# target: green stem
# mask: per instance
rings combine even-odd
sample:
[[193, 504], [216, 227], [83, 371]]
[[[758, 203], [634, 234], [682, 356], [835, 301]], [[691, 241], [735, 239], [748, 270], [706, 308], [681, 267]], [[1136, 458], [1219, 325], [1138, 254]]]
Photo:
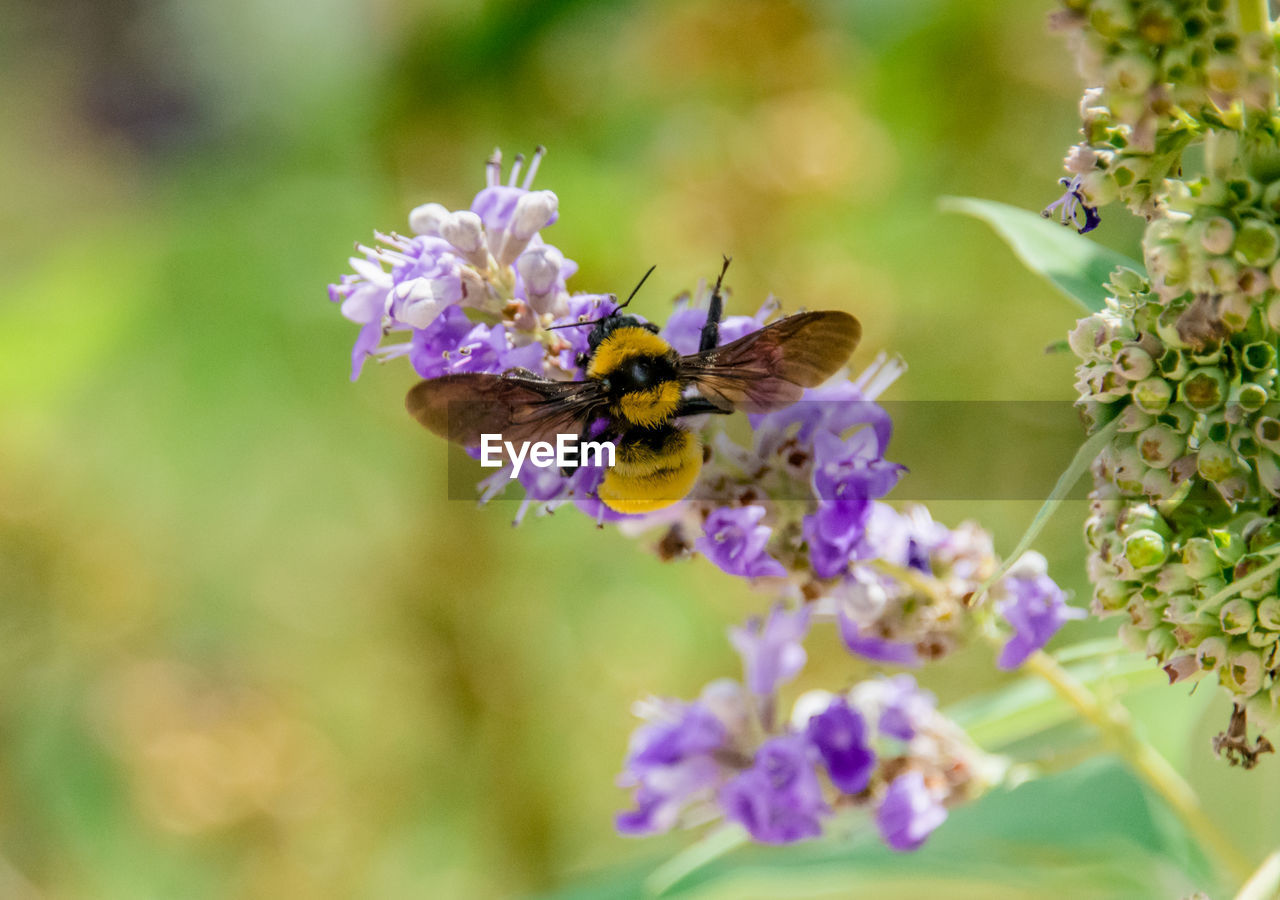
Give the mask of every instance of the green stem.
[[1028, 659], [1024, 667], [1046, 681], [1082, 718], [1098, 729], [1105, 741], [1116, 749], [1134, 771], [1161, 796], [1202, 844], [1237, 881], [1245, 881], [1253, 871], [1251, 863], [1207, 816], [1195, 792], [1158, 751], [1138, 736], [1127, 709], [1117, 702], [1106, 704], [1044, 651], [1036, 651]]
[[1280, 850], [1269, 855], [1243, 886], [1236, 895], [1235, 900], [1271, 900], [1280, 894]]

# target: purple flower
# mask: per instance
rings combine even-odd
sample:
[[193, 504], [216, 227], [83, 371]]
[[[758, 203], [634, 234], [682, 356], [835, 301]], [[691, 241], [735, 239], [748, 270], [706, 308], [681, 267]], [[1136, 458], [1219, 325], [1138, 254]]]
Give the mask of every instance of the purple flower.
[[828, 500], [867, 500], [882, 497], [892, 489], [905, 469], [900, 465], [883, 460], [883, 448], [873, 429], [861, 428], [846, 440], [829, 431], [817, 431], [814, 436], [814, 456], [813, 489], [818, 498]]
[[726, 728], [719, 718], [699, 703], [677, 705], [668, 712], [671, 718], [642, 725], [632, 736], [629, 751], [619, 783], [625, 786], [637, 786], [636, 809], [619, 814], [615, 824], [621, 833], [632, 835], [659, 833], [670, 829], [675, 823], [681, 809], [702, 792], [709, 792], [720, 781], [720, 767], [712, 755], [726, 743]]
[[744, 681], [751, 692], [760, 697], [773, 695], [779, 685], [793, 679], [804, 667], [807, 657], [802, 643], [808, 629], [810, 609], [806, 606], [794, 612], [787, 612], [780, 604], [772, 609], [767, 621], [763, 622], [757, 617], [750, 618], [742, 627], [729, 629], [729, 639], [742, 658], [744, 667]]
[[868, 660], [904, 666], [915, 667], [922, 664], [915, 644], [891, 641], [866, 634], [842, 607], [838, 612], [838, 628], [842, 640], [849, 651]]
[[561, 352], [558, 360], [561, 368], [568, 372], [576, 373], [575, 377], [582, 378], [585, 374], [578, 365], [578, 357], [589, 352], [589, 336], [594, 326], [593, 321], [608, 315], [617, 307], [616, 298], [606, 294], [576, 294], [568, 297], [566, 314], [555, 319], [552, 326], [562, 326], [580, 323], [579, 327], [557, 327], [556, 333], [568, 346]]
[[876, 764], [876, 755], [867, 743], [865, 723], [861, 715], [851, 709], [843, 698], [836, 698], [825, 711], [810, 718], [806, 730], [808, 738], [820, 754], [833, 784], [844, 793], [857, 794], [867, 787]]
[[796, 735], [786, 735], [766, 741], [758, 750], [752, 767], [735, 776], [720, 789], [719, 797], [726, 819], [742, 824], [756, 841], [781, 844], [818, 836], [821, 832], [821, 817], [830, 811], [822, 797], [822, 789], [815, 772], [810, 746], [804, 738]]
[[907, 673], [875, 681], [877, 698], [881, 711], [877, 727], [882, 734], [902, 740], [911, 740], [927, 719], [932, 716], [935, 706], [935, 699], [932, 693], [920, 689], [912, 676]]
[[816, 433], [824, 430], [838, 436], [856, 425], [868, 425], [875, 436], [877, 454], [882, 457], [892, 436], [892, 422], [887, 412], [872, 400], [899, 376], [905, 367], [899, 363], [885, 361], [882, 356], [854, 381], [834, 381], [805, 391], [800, 401], [776, 411], [764, 414], [749, 414], [748, 418], [755, 433], [757, 453], [772, 453], [784, 439], [792, 426], [799, 425], [794, 437], [802, 443], [811, 443]]
[[[1081, 189], [1081, 175], [1076, 175], [1072, 178], [1061, 177], [1060, 184], [1066, 188], [1066, 192], [1056, 201], [1045, 208], [1040, 215], [1049, 219], [1057, 212], [1061, 224], [1075, 226], [1079, 234], [1084, 234], [1094, 229], [1100, 224], [1101, 218], [1097, 208], [1087, 203]], [[1083, 214], [1083, 222], [1079, 217]]]
[[853, 549], [863, 537], [872, 505], [865, 499], [847, 500], [818, 500], [816, 509], [802, 518], [802, 534], [808, 547], [810, 565], [815, 575], [821, 578], [836, 577], [847, 570]]
[[1000, 583], [1005, 597], [996, 608], [1014, 629], [1014, 636], [1006, 643], [997, 661], [998, 668], [1008, 670], [1018, 667], [1034, 652], [1042, 648], [1065, 622], [1084, 616], [1086, 611], [1067, 605], [1064, 593], [1047, 574], [1044, 558], [1039, 553], [1029, 552], [1018, 561]]
[[[702, 305], [694, 306], [687, 298], [677, 306], [662, 330], [662, 336], [681, 355], [695, 354], [699, 351], [702, 329], [707, 322], [708, 308]], [[761, 328], [765, 322], [777, 309], [777, 304], [771, 300], [765, 303], [754, 316], [727, 316], [720, 321], [717, 346], [722, 346]]]
[[919, 772], [910, 771], [895, 778], [887, 790], [876, 814], [877, 825], [885, 842], [894, 850], [907, 851], [918, 849], [928, 837], [947, 817], [947, 811], [933, 796], [925, 785], [923, 777]]
[[[519, 180], [524, 160], [523, 155], [517, 154], [506, 185], [501, 184], [501, 154], [496, 150], [486, 164], [486, 187], [476, 195], [470, 209], [480, 217], [486, 230], [492, 233], [499, 233], [508, 229], [516, 217], [522, 200], [531, 193], [531, 187], [545, 152], [544, 148], [538, 147], [531, 160], [523, 182]], [[554, 211], [546, 225], [554, 223], [556, 216]]]
[[721, 569], [732, 575], [749, 578], [785, 576], [786, 572], [781, 564], [765, 551], [772, 532], [770, 527], [760, 523], [767, 511], [764, 506], [752, 505], [738, 508], [721, 507], [711, 512], [704, 524], [704, 536], [695, 540], [695, 548]]

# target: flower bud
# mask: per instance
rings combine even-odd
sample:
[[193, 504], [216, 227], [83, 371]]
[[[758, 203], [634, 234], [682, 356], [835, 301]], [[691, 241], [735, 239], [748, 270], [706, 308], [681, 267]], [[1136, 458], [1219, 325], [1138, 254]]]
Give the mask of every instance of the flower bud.
[[522, 279], [529, 302], [540, 315], [549, 312], [555, 289], [560, 280], [564, 259], [560, 251], [547, 245], [539, 245], [526, 251], [516, 260], [516, 267]]
[[456, 300], [439, 279], [420, 277], [399, 284], [393, 290], [393, 315], [399, 322], [414, 328], [425, 328], [443, 311], [445, 307]]
[[1104, 74], [1104, 82], [1108, 90], [1120, 95], [1136, 96], [1145, 93], [1157, 77], [1157, 70], [1155, 64], [1145, 57], [1135, 53], [1129, 53], [1118, 56], [1110, 62]]
[[1241, 292], [1251, 298], [1260, 296], [1271, 287], [1269, 275], [1263, 269], [1255, 267], [1247, 267], [1240, 273], [1237, 284]]
[[1220, 636], [1210, 636], [1203, 639], [1196, 647], [1196, 656], [1202, 668], [1208, 670], [1216, 669], [1221, 662], [1225, 661], [1228, 651], [1227, 640]]
[[558, 207], [558, 198], [551, 190], [529, 191], [521, 196], [516, 205], [514, 213], [508, 229], [512, 235], [518, 239], [526, 241], [543, 228], [550, 224], [556, 215]]
[[1148, 498], [1154, 500], [1165, 500], [1177, 493], [1180, 485], [1174, 480], [1169, 471], [1164, 469], [1151, 468], [1143, 476], [1141, 482], [1142, 493]]
[[1149, 354], [1140, 346], [1136, 344], [1131, 344], [1122, 348], [1116, 356], [1114, 365], [1121, 376], [1130, 381], [1140, 381], [1150, 375], [1154, 368], [1154, 362]]
[[1142, 431], [1153, 424], [1153, 416], [1134, 405], [1126, 405], [1117, 417], [1118, 422], [1116, 426], [1121, 433], [1133, 433]]
[[1200, 226], [1199, 233], [1200, 242], [1204, 249], [1211, 254], [1222, 255], [1228, 253], [1232, 248], [1235, 237], [1235, 227], [1229, 219], [1221, 216], [1215, 216], [1204, 221]]
[[1268, 415], [1264, 415], [1258, 418], [1254, 425], [1253, 433], [1261, 445], [1276, 452], [1280, 452], [1280, 420]]
[[1181, 553], [1181, 560], [1188, 573], [1193, 579], [1200, 580], [1211, 576], [1220, 574], [1223, 564], [1218, 555], [1213, 541], [1207, 538], [1199, 537], [1193, 537], [1184, 542]]
[[1165, 659], [1178, 651], [1178, 644], [1174, 636], [1172, 627], [1165, 625], [1158, 625], [1148, 633], [1144, 648], [1147, 656], [1159, 659]]
[[1280, 236], [1274, 226], [1257, 219], [1248, 219], [1241, 225], [1234, 244], [1234, 258], [1247, 265], [1265, 267], [1273, 263], [1280, 252]]
[[1164, 353], [1158, 363], [1161, 374], [1167, 379], [1174, 381], [1179, 381], [1185, 377], [1191, 369], [1186, 354], [1180, 349], [1171, 348]]
[[1173, 396], [1173, 387], [1163, 377], [1148, 377], [1138, 382], [1133, 386], [1132, 393], [1135, 405], [1144, 412], [1154, 415], [1164, 411]]
[[1225, 633], [1234, 635], [1243, 634], [1252, 628], [1256, 619], [1254, 605], [1244, 598], [1237, 597], [1225, 602], [1219, 612], [1219, 620]]
[[1224, 402], [1226, 394], [1226, 377], [1220, 369], [1203, 367], [1191, 371], [1179, 386], [1179, 399], [1196, 412], [1208, 412], [1219, 407]]
[[421, 205], [413, 209], [409, 214], [408, 223], [411, 231], [417, 235], [438, 236], [440, 223], [450, 212], [442, 205], [434, 202]]
[[1143, 529], [1131, 533], [1124, 541], [1124, 556], [1137, 572], [1151, 571], [1163, 564], [1169, 555], [1169, 548], [1164, 538], [1153, 530]]
[[1228, 690], [1246, 696], [1254, 694], [1261, 689], [1265, 672], [1262, 656], [1256, 649], [1248, 647], [1247, 643], [1242, 646], [1233, 645], [1227, 657], [1226, 664], [1219, 669], [1220, 680]]
[[1234, 401], [1243, 412], [1258, 412], [1270, 399], [1268, 391], [1259, 384], [1248, 382], [1240, 386]]
[[1102, 614], [1119, 611], [1127, 606], [1132, 593], [1131, 588], [1123, 582], [1112, 578], [1098, 579], [1094, 587], [1094, 599]]
[[[1229, 528], [1213, 528], [1208, 532], [1214, 544], [1215, 551], [1220, 561], [1226, 565], [1234, 566], [1243, 556], [1246, 551], [1246, 544], [1241, 536]], [[1206, 589], [1207, 581], [1202, 581], [1201, 587]]]
[[1185, 447], [1185, 439], [1168, 426], [1163, 424], [1156, 424], [1141, 432], [1137, 438], [1137, 445], [1143, 460], [1150, 466], [1160, 469], [1165, 468], [1181, 455]]
[[1256, 610], [1257, 623], [1263, 628], [1272, 632], [1280, 631], [1280, 596], [1271, 595], [1260, 601]]
[[1074, 353], [1082, 359], [1087, 359], [1096, 354], [1105, 337], [1107, 330], [1105, 322], [1101, 316], [1094, 315], [1080, 318], [1068, 335], [1068, 343]]
[[1273, 496], [1280, 497], [1280, 461], [1271, 450], [1263, 450], [1254, 461], [1259, 484], [1269, 493]]
[[1215, 442], [1207, 442], [1201, 446], [1196, 459], [1197, 472], [1205, 479], [1212, 482], [1223, 482], [1237, 471], [1237, 457], [1230, 447], [1224, 444]]
[[1274, 367], [1277, 359], [1276, 346], [1270, 341], [1254, 341], [1244, 346], [1239, 355], [1245, 368], [1253, 372], [1264, 372]]
[[483, 225], [480, 217], [469, 209], [449, 213], [439, 224], [439, 234], [461, 253], [470, 259], [485, 246], [485, 238]]

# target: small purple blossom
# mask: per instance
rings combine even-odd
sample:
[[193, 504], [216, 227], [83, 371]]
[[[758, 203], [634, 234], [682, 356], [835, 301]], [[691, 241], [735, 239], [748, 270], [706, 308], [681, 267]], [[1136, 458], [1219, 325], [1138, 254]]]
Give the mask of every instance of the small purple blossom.
[[720, 778], [720, 766], [711, 755], [725, 744], [727, 736], [726, 728], [719, 718], [699, 703], [678, 705], [669, 711], [669, 718], [644, 725], [633, 734], [620, 783], [624, 786], [637, 786], [636, 809], [619, 814], [615, 824], [621, 833], [635, 835], [657, 833], [668, 830], [674, 825], [681, 809], [699, 793], [714, 788]]
[[821, 578], [836, 577], [847, 570], [853, 551], [863, 537], [872, 505], [864, 499], [819, 501], [814, 511], [802, 518], [802, 533], [809, 550], [809, 558], [814, 574]]
[[885, 842], [893, 849], [901, 851], [911, 851], [919, 848], [929, 836], [947, 817], [947, 811], [934, 797], [926, 786], [922, 775], [915, 771], [910, 771], [897, 777], [889, 786], [876, 814], [877, 825]]
[[730, 779], [720, 790], [719, 797], [726, 819], [737, 822], [745, 827], [753, 839], [764, 843], [781, 844], [818, 836], [821, 832], [821, 817], [829, 812], [814, 770], [810, 744], [798, 735], [784, 735], [766, 741], [757, 751], [753, 766]]
[[1005, 597], [996, 608], [1013, 628], [1015, 633], [1002, 650], [997, 662], [998, 667], [1006, 670], [1017, 668], [1034, 652], [1042, 648], [1066, 621], [1084, 617], [1086, 611], [1067, 605], [1063, 591], [1047, 574], [1044, 558], [1039, 553], [1029, 552], [1014, 565], [1000, 583]]
[[838, 626], [841, 639], [849, 651], [868, 660], [902, 666], [915, 667], [921, 664], [919, 654], [914, 644], [883, 639], [865, 633], [844, 609], [838, 611]]
[[1081, 176], [1077, 174], [1071, 178], [1062, 177], [1059, 183], [1067, 189], [1062, 197], [1045, 208], [1040, 215], [1049, 219], [1056, 213], [1061, 224], [1076, 227], [1078, 234], [1084, 234], [1094, 229], [1100, 224], [1101, 218], [1097, 208], [1087, 203], [1081, 188]]
[[704, 536], [695, 540], [695, 548], [721, 569], [732, 575], [749, 578], [785, 576], [786, 571], [778, 561], [768, 554], [766, 547], [772, 532], [770, 527], [760, 523], [766, 513], [766, 508], [757, 504], [738, 508], [720, 507], [711, 512], [704, 524]]
[[866, 500], [880, 498], [893, 489], [905, 467], [883, 460], [883, 447], [872, 429], [862, 428], [846, 439], [834, 433], [820, 430], [814, 436], [814, 460], [813, 487], [815, 496], [823, 500]]
[[810, 718], [806, 731], [807, 737], [820, 754], [832, 783], [845, 794], [856, 794], [867, 788], [876, 763], [876, 755], [867, 742], [865, 722], [860, 714], [852, 710], [844, 698], [836, 698], [825, 711]]
[[911, 675], [903, 674], [876, 681], [879, 690], [877, 698], [881, 711], [877, 726], [881, 734], [904, 741], [913, 739], [924, 723], [934, 714], [936, 701], [933, 694], [919, 688], [916, 681]]
[[807, 657], [802, 643], [808, 630], [810, 610], [807, 606], [790, 613], [778, 604], [763, 623], [758, 617], [751, 618], [741, 627], [729, 629], [729, 639], [743, 660], [745, 683], [750, 691], [760, 697], [771, 696], [781, 684], [791, 680], [805, 665]]

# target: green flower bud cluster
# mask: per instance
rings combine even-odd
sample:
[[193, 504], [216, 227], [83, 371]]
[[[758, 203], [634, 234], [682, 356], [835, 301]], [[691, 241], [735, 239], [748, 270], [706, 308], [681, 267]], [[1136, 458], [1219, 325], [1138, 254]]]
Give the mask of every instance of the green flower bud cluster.
[[1110, 423], [1115, 435], [1095, 462], [1091, 512], [1086, 528], [1095, 615], [1128, 615], [1121, 632], [1132, 645], [1157, 658], [1177, 681], [1209, 670], [1261, 720], [1275, 720], [1280, 698], [1275, 672], [1280, 663], [1280, 562], [1261, 577], [1249, 577], [1280, 557], [1280, 528], [1270, 512], [1280, 496], [1280, 387], [1277, 364], [1280, 332], [1267, 314], [1272, 306], [1280, 319], [1280, 294], [1266, 306], [1248, 306], [1238, 329], [1208, 328], [1218, 313], [1204, 294], [1167, 303], [1139, 273], [1121, 268], [1112, 275], [1108, 304], [1102, 311], [1079, 321], [1068, 341], [1081, 360], [1076, 384], [1085, 416], [1094, 430]]
[[1248, 744], [1244, 716], [1264, 726], [1280, 722], [1280, 487], [1280, 156], [1275, 36], [1261, 0], [1065, 0], [1054, 22], [1069, 32], [1088, 85], [1081, 104], [1083, 141], [1066, 157], [1077, 199], [1088, 205], [1120, 200], [1148, 220], [1143, 246], [1146, 275], [1121, 267], [1112, 274], [1105, 308], [1078, 322], [1068, 341], [1081, 362], [1077, 372], [1078, 403], [1091, 430], [1107, 427], [1112, 437], [1093, 465], [1094, 486], [1086, 530], [1095, 615], [1124, 615], [1121, 633], [1130, 644], [1159, 660], [1173, 682], [1212, 673], [1236, 701], [1232, 722], [1216, 746], [1249, 766], [1269, 743]]
[[1080, 105], [1083, 140], [1065, 160], [1068, 171], [1081, 177], [1081, 190], [1088, 204], [1099, 207], [1119, 198], [1134, 212], [1151, 219], [1172, 186], [1165, 183], [1180, 178], [1183, 149], [1208, 128], [1242, 129], [1249, 113], [1270, 115], [1277, 83], [1275, 40], [1269, 32], [1242, 29], [1236, 4], [1221, 0], [1063, 0], [1062, 8], [1052, 17], [1052, 25], [1068, 34], [1081, 72], [1090, 86]]

